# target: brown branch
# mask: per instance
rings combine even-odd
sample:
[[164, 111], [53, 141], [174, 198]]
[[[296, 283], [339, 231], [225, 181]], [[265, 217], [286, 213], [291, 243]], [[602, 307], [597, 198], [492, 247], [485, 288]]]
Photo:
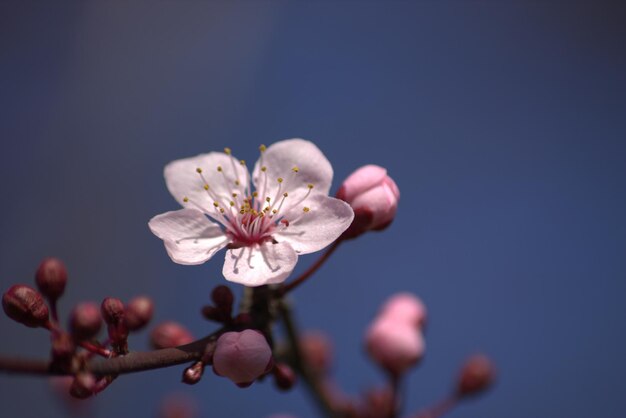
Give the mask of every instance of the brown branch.
[[69, 369], [60, 369], [48, 360], [35, 360], [11, 357], [0, 357], [0, 372], [39, 375], [72, 375], [80, 370], [89, 371], [99, 376], [125, 374], [154, 369], [163, 368], [199, 360], [202, 356], [207, 343], [217, 335], [222, 333], [225, 329], [220, 329], [212, 334], [194, 342], [182, 346], [145, 352], [132, 352], [126, 355], [107, 359], [94, 359], [88, 362], [82, 369], [77, 364]]
[[341, 238], [331, 244], [331, 245], [320, 258], [303, 273], [297, 278], [280, 288], [281, 296], [288, 293], [308, 279], [311, 275], [315, 273], [334, 252], [342, 241]]

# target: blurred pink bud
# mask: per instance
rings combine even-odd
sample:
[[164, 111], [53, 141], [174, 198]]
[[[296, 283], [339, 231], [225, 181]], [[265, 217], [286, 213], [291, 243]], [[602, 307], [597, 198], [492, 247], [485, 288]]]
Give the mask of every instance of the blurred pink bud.
[[42, 295], [31, 287], [24, 285], [13, 285], [8, 291], [3, 294], [2, 303], [3, 309], [7, 316], [16, 321], [31, 328], [42, 327], [48, 327], [49, 313], [48, 307], [43, 299]]
[[380, 316], [387, 318], [392, 318], [397, 321], [405, 323], [418, 328], [423, 328], [426, 323], [427, 311], [425, 306], [419, 298], [408, 292], [394, 294], [386, 301], [381, 310]]
[[495, 368], [492, 362], [487, 356], [480, 354], [469, 357], [463, 366], [462, 366], [457, 385], [457, 393], [462, 396], [478, 394], [488, 388], [494, 382], [496, 373]]
[[46, 258], [40, 264], [36, 272], [35, 278], [37, 286], [41, 293], [51, 300], [56, 300], [63, 294], [67, 281], [67, 271], [63, 262], [56, 258]]
[[215, 373], [228, 378], [240, 387], [245, 387], [250, 385], [259, 377], [268, 372], [273, 363], [272, 353], [266, 339], [260, 332], [251, 329], [247, 329], [241, 332], [226, 332], [219, 337], [213, 357], [213, 368]]
[[425, 346], [424, 341], [420, 332], [413, 327], [405, 323], [399, 322], [390, 318], [380, 317], [372, 323], [366, 334], [366, 348], [372, 359], [382, 367], [396, 376], [401, 374], [417, 363], [424, 356]]
[[273, 370], [274, 381], [278, 389], [285, 391], [289, 390], [293, 388], [297, 380], [297, 376], [295, 372], [288, 364], [284, 363], [276, 363]]
[[158, 418], [194, 418], [198, 416], [198, 406], [195, 398], [193, 398], [186, 394], [182, 393], [169, 394], [162, 402], [159, 408]]
[[125, 319], [127, 327], [131, 331], [136, 331], [145, 327], [152, 318], [154, 310], [154, 304], [151, 298], [144, 296], [138, 296], [130, 301], [125, 308]]
[[88, 398], [93, 395], [96, 387], [96, 380], [93, 374], [84, 372], [79, 372], [75, 377], [70, 388], [70, 395], [75, 398], [82, 399]]
[[300, 346], [305, 360], [310, 370], [315, 373], [324, 374], [328, 372], [332, 364], [333, 358], [333, 352], [332, 344], [329, 337], [321, 331], [306, 331], [300, 338]]
[[386, 169], [375, 165], [366, 165], [356, 170], [345, 180], [337, 193], [337, 197], [349, 203], [355, 213], [355, 217], [351, 227], [343, 234], [347, 238], [353, 238], [369, 230], [381, 230], [387, 227], [395, 218], [400, 192], [394, 181], [387, 174]]
[[194, 340], [193, 336], [186, 328], [174, 321], [166, 321], [156, 326], [152, 331], [150, 335], [150, 341], [152, 346], [156, 349], [169, 348], [187, 344]]
[[70, 317], [70, 322], [69, 327], [72, 334], [77, 340], [87, 340], [96, 336], [100, 330], [102, 325], [102, 320], [99, 306], [93, 302], [81, 302], [72, 311]]

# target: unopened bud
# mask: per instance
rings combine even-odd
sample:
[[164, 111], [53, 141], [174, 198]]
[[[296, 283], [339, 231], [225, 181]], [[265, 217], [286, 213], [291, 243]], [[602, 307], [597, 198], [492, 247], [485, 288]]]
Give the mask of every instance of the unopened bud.
[[36, 272], [35, 278], [37, 286], [41, 293], [52, 301], [56, 301], [64, 292], [67, 281], [67, 271], [63, 262], [56, 258], [46, 258], [40, 264]]
[[368, 330], [366, 336], [366, 347], [368, 352], [373, 360], [393, 375], [399, 376], [417, 363], [423, 357], [425, 349], [424, 341], [420, 332], [413, 327], [395, 320], [382, 317], [374, 321]]
[[204, 364], [201, 362], [197, 362], [184, 370], [183, 375], [182, 382], [190, 385], [194, 385], [200, 381], [204, 371]]
[[460, 396], [475, 395], [487, 389], [494, 382], [496, 373], [494, 365], [488, 357], [479, 353], [469, 358], [462, 367], [457, 384], [457, 392]]
[[42, 327], [47, 327], [49, 319], [49, 312], [48, 307], [39, 292], [28, 286], [24, 285], [13, 285], [8, 291], [3, 294], [2, 303], [3, 309], [7, 316], [16, 321], [31, 328]]
[[64, 332], [59, 332], [53, 334], [51, 346], [51, 350], [52, 356], [54, 360], [63, 362], [69, 360], [73, 356], [76, 347], [72, 338], [68, 333]]
[[127, 304], [125, 312], [125, 319], [127, 326], [130, 331], [136, 331], [145, 327], [152, 318], [154, 310], [154, 304], [151, 298], [144, 296], [140, 296], [133, 299]]
[[99, 306], [93, 302], [81, 302], [71, 311], [69, 327], [73, 337], [77, 340], [89, 340], [96, 336], [100, 330], [102, 325], [102, 320]]
[[219, 285], [213, 289], [211, 297], [216, 306], [230, 316], [232, 310], [234, 299], [233, 293], [227, 286], [223, 285]]
[[369, 230], [381, 230], [389, 226], [395, 217], [400, 193], [396, 184], [387, 174], [386, 169], [375, 165], [366, 165], [353, 172], [343, 183], [336, 196], [350, 204], [355, 213], [354, 221], [344, 234], [343, 238], [353, 238]]
[[285, 391], [292, 389], [295, 384], [297, 380], [297, 375], [291, 367], [285, 363], [276, 363], [273, 370], [274, 381], [278, 389]]
[[333, 351], [332, 344], [329, 337], [320, 331], [309, 331], [300, 336], [300, 347], [305, 360], [310, 370], [315, 373], [322, 374], [326, 374], [330, 368], [333, 360]]
[[202, 308], [202, 314], [206, 319], [217, 322], [226, 322], [230, 320], [230, 314], [226, 314], [223, 310], [215, 306], [207, 305]]
[[265, 337], [259, 332], [254, 330], [247, 329], [241, 332], [226, 332], [219, 337], [213, 357], [213, 370], [217, 375], [227, 377], [236, 384], [241, 387], [246, 387], [252, 384], [255, 380], [269, 371], [273, 364], [272, 352]]
[[91, 397], [94, 393], [96, 386], [96, 379], [94, 375], [90, 373], [82, 372], [76, 375], [70, 387], [70, 395], [76, 398], [81, 399], [85, 399]]
[[119, 299], [108, 297], [103, 300], [101, 306], [101, 310], [102, 316], [104, 320], [107, 324], [116, 324], [123, 320], [124, 316], [124, 304]]
[[156, 349], [168, 348], [175, 347], [187, 344], [194, 340], [193, 335], [183, 326], [173, 321], [166, 321], [156, 326], [150, 333], [150, 341], [152, 346]]
[[427, 312], [426, 308], [422, 301], [416, 296], [407, 292], [401, 292], [393, 295], [386, 301], [381, 310], [380, 316], [398, 321], [420, 329], [421, 329], [426, 325]]

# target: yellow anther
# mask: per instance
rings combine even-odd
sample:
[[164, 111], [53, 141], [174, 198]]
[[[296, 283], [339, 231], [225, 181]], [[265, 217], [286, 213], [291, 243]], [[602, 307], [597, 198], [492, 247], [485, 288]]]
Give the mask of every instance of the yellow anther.
[[295, 165], [292, 169], [293, 172], [297, 173], [299, 172], [299, 168], [296, 166]]
[[229, 202], [230, 206], [234, 206], [235, 204], [235, 202], [231, 201]]
[[257, 216], [258, 214], [258, 212], [254, 209], [252, 209], [251, 212], [254, 216]]
[[231, 149], [227, 147], [225, 149], [224, 147], [224, 151], [227, 155], [231, 155]]
[[310, 189], [313, 189], [314, 187], [314, 185], [313, 184], [309, 184], [306, 186]]
[[269, 212], [270, 208], [271, 207], [267, 206], [262, 210], [265, 212]]
[[197, 169], [196, 167], [196, 172], [198, 173], [202, 173], [202, 169], [198, 167]]
[[235, 183], [236, 186], [239, 186], [240, 185], [240, 181], [238, 180], [236, 180]]
[[286, 197], [284, 198], [288, 197], [288, 193], [286, 191], [284, 194], [283, 192], [283, 197]]
[[183, 200], [183, 202], [187, 203], [189, 201], [188, 197], [184, 197]]
[[240, 165], [245, 166], [246, 164], [245, 160], [240, 160], [239, 163], [240, 161]]
[[232, 197], [235, 198], [237, 198], [238, 194], [236, 193], [232, 193]]
[[278, 212], [278, 210], [277, 209], [273, 209], [272, 212], [273, 214], [277, 214]]
[[262, 172], [264, 172], [268, 169], [267, 168], [266, 166], [262, 166], [261, 169]]
[[266, 147], [264, 144], [261, 144], [259, 147], [260, 152], [265, 152], [267, 148]]
[[215, 207], [219, 207], [219, 203], [218, 202], [214, 202], [213, 204]]
[[208, 184], [204, 184], [203, 188], [206, 190], [209, 190], [209, 185]]
[[282, 183], [283, 182], [283, 178], [280, 177], [277, 179], [278, 183]]
[[254, 198], [258, 197], [258, 192], [254, 191], [256, 192], [253, 192], [253, 197], [256, 197]]
[[222, 167], [221, 166], [217, 166], [217, 170], [218, 172], [222, 172]]
[[266, 203], [267, 201], [269, 203], [271, 199], [269, 198], [271, 197], [266, 197], [265, 201], [266, 199]]
[[220, 208], [220, 212], [223, 213], [226, 211], [222, 208]]
[[310, 211], [310, 208], [308, 207], [304, 207], [303, 210], [306, 214], [307, 213]]
[[243, 215], [245, 212], [245, 211], [246, 210], [242, 209], [238, 212]]

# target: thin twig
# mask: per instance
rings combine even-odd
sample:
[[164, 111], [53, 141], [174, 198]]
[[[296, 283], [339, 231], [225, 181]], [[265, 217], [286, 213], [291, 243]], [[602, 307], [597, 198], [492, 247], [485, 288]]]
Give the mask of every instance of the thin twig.
[[328, 248], [320, 258], [303, 273], [299, 277], [282, 287], [280, 291], [282, 295], [286, 294], [291, 291], [309, 278], [312, 274], [316, 272], [332, 254], [338, 247], [342, 240], [338, 239]]

